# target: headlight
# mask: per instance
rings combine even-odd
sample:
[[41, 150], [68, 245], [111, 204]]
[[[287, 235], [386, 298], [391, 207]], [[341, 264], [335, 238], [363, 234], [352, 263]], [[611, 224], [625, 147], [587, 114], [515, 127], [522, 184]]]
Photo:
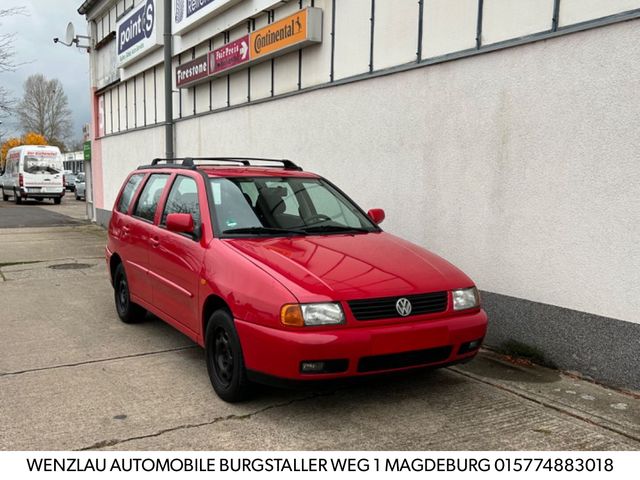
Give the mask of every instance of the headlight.
[[343, 311], [339, 303], [316, 303], [312, 304], [288, 304], [283, 306], [281, 310], [281, 324], [288, 326], [295, 326], [299, 327], [306, 326], [334, 325], [344, 323], [345, 319]]
[[453, 310], [462, 310], [479, 307], [480, 301], [479, 294], [476, 287], [471, 287], [471, 288], [456, 290], [452, 290], [453, 306]]

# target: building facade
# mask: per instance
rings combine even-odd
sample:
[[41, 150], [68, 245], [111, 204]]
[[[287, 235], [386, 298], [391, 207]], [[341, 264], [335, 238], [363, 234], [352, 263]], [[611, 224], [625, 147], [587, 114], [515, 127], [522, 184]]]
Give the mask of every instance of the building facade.
[[[93, 45], [91, 54], [93, 111], [92, 168], [95, 221], [105, 224], [123, 179], [136, 166], [166, 155], [166, 123], [173, 125], [174, 156], [253, 156], [288, 158], [331, 179], [364, 208], [381, 207], [388, 213], [384, 228], [442, 255], [469, 273], [481, 289], [491, 323], [486, 345], [534, 355], [540, 360], [612, 385], [640, 389], [640, 116], [637, 105], [640, 82], [640, 0], [172, 0], [171, 12], [164, 12], [164, 0], [86, 0], [78, 10], [87, 17]], [[163, 39], [171, 38], [172, 118], [166, 122]], [[162, 36], [163, 19], [171, 14], [172, 37]]]

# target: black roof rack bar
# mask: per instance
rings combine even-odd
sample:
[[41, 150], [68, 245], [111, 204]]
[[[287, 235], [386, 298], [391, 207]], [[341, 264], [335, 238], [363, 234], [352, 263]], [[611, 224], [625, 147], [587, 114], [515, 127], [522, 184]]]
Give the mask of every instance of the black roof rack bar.
[[[278, 168], [274, 165], [256, 165], [251, 163], [251, 161], [279, 163], [286, 169], [301, 171], [303, 169], [290, 160], [284, 159], [275, 159], [255, 157], [186, 157], [184, 158], [174, 158], [172, 159], [158, 158], [153, 159], [151, 165], [141, 166], [138, 168], [185, 168], [194, 169], [200, 166], [208, 166], [201, 164], [196, 164], [195, 161], [199, 162], [204, 161], [237, 163], [244, 166], [263, 167], [273, 167]], [[159, 165], [160, 162], [165, 162], [170, 165]], [[221, 164], [218, 163], [208, 165], [212, 166]]]

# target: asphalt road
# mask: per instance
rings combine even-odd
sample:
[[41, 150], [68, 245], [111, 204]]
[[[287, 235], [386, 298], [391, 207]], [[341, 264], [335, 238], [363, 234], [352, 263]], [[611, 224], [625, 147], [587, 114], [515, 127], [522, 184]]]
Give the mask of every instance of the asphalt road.
[[43, 227], [70, 225], [77, 225], [84, 222], [84, 201], [76, 201], [73, 192], [67, 192], [62, 201], [62, 205], [54, 205], [52, 201], [48, 199], [42, 201], [30, 200], [26, 201], [21, 205], [16, 205], [11, 201], [2, 201], [0, 198], [0, 228]]
[[[467, 366], [371, 379], [361, 384], [324, 390], [293, 391], [260, 387], [252, 400], [231, 406], [218, 399], [209, 385], [202, 350], [185, 337], [153, 317], [138, 325], [125, 325], [117, 319], [103, 257], [105, 233], [100, 227], [73, 223], [84, 215], [83, 204], [66, 203], [71, 225], [59, 227], [0, 228], [0, 440], [0, 450], [111, 449], [136, 450], [299, 450], [316, 449], [339, 450], [521, 450], [640, 450], [640, 401], [637, 397], [589, 383], [549, 369], [512, 363], [487, 351]], [[23, 206], [1, 206], [0, 219], [19, 214]], [[53, 207], [40, 208], [45, 212], [56, 213]]]

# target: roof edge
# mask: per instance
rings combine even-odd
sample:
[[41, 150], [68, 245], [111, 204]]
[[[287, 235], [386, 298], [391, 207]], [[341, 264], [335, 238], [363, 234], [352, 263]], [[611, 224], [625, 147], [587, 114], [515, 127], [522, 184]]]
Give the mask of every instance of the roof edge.
[[85, 0], [80, 6], [77, 10], [77, 11], [80, 15], [84, 15], [88, 14], [88, 12], [101, 0]]

